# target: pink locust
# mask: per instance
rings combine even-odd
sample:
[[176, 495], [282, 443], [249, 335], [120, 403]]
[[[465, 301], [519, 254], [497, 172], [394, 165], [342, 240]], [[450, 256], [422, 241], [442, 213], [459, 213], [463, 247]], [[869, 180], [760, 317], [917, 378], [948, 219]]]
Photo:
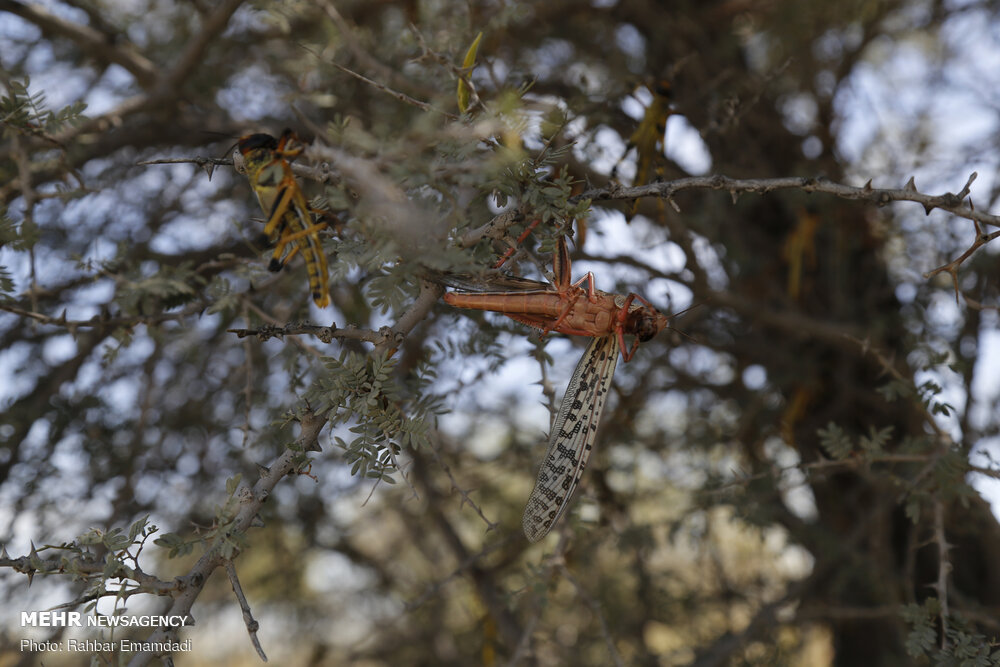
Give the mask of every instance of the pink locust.
[[[555, 285], [511, 276], [498, 280], [497, 286], [511, 291], [462, 291], [445, 293], [444, 302], [457, 307], [498, 312], [524, 324], [541, 330], [544, 335], [552, 331], [594, 338], [576, 367], [551, 430], [546, 454], [524, 512], [522, 525], [525, 534], [532, 543], [541, 540], [565, 511], [589, 458], [620, 352], [626, 362], [632, 358], [640, 342], [646, 342], [668, 326], [669, 318], [660, 313], [644, 298], [634, 293], [625, 296], [606, 293], [595, 289], [593, 273], [588, 273], [576, 283], [571, 282], [570, 261], [566, 243], [563, 236], [559, 241], [553, 263]], [[630, 346], [625, 343], [624, 335], [634, 336]]]

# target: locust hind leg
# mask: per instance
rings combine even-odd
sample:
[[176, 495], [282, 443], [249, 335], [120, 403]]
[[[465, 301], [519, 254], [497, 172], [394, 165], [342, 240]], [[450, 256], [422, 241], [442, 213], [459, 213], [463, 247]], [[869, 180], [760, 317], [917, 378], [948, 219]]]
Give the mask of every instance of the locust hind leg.
[[279, 243], [273, 252], [272, 257], [268, 266], [268, 270], [272, 272], [280, 272], [289, 261], [299, 252], [300, 248], [298, 245], [293, 246], [286, 256], [282, 257], [282, 253], [285, 247], [285, 243]]
[[288, 263], [300, 249], [300, 245], [294, 245], [287, 255], [282, 259], [282, 255], [287, 245], [292, 242], [309, 236], [327, 227], [327, 222], [316, 224], [295, 232], [285, 234], [280, 237], [274, 250], [271, 261], [268, 269], [274, 272], [280, 271], [282, 267]]
[[[556, 287], [564, 304], [557, 318], [548, 326], [543, 329], [543, 336], [562, 325], [569, 315], [579, 298], [585, 295], [591, 303], [596, 303], [597, 299], [594, 275], [589, 271], [585, 276], [575, 283], [571, 282], [571, 262], [565, 237], [559, 237], [557, 244], [556, 252], [553, 259], [553, 275]], [[583, 283], [587, 283], [587, 288], [582, 287]]]
[[530, 234], [541, 222], [541, 218], [536, 218], [529, 224], [514, 243], [495, 264], [492, 268], [498, 269], [511, 258], [524, 241]]

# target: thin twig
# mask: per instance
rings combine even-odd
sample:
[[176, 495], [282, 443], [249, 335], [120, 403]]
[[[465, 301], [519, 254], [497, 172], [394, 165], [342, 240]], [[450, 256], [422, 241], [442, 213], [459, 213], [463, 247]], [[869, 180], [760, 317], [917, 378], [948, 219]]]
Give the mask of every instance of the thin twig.
[[[885, 356], [872, 346], [869, 341], [845, 335], [845, 338], [855, 343], [860, 347], [862, 354], [872, 356], [884, 370], [896, 380], [905, 384], [915, 395], [919, 396], [919, 391], [913, 384], [912, 379], [904, 376]], [[918, 408], [923, 416], [924, 420], [935, 433], [940, 441], [950, 441], [949, 437], [937, 423], [933, 416], [924, 403], [920, 400]]]
[[[317, 414], [306, 408], [300, 416], [301, 431], [293, 446], [286, 448], [278, 458], [268, 467], [260, 467], [261, 474], [259, 480], [251, 486], [245, 484], [236, 492], [241, 499], [239, 509], [226, 534], [220, 535], [212, 546], [180, 580], [182, 584], [178, 593], [173, 596], [173, 602], [166, 615], [187, 615], [204, 587], [212, 572], [225, 562], [216, 547], [226, 540], [228, 535], [246, 531], [253, 525], [263, 504], [280, 481], [299, 467], [303, 451], [316, 451], [318, 447], [318, 437], [327, 420], [324, 414]], [[177, 629], [164, 627], [153, 632], [146, 641], [150, 645], [156, 645], [176, 638]], [[158, 653], [152, 649], [137, 653], [128, 664], [132, 667], [138, 667], [149, 664]]]
[[570, 198], [570, 204], [583, 200], [600, 201], [627, 200], [648, 196], [668, 198], [686, 190], [701, 189], [725, 190], [735, 197], [745, 193], [764, 194], [775, 191], [792, 189], [812, 193], [827, 193], [844, 199], [861, 200], [883, 206], [895, 201], [912, 201], [923, 205], [928, 214], [936, 208], [989, 225], [1000, 226], [1000, 217], [976, 211], [973, 207], [963, 205], [961, 194], [947, 193], [940, 195], [931, 195], [919, 192], [912, 184], [913, 178], [903, 188], [895, 189], [873, 188], [870, 180], [863, 188], [837, 183], [821, 177], [784, 177], [765, 179], [736, 179], [721, 175], [697, 176], [630, 187], [613, 184], [607, 187], [590, 189]]
[[470, 77], [471, 69], [457, 66], [449, 58], [430, 49], [418, 28], [412, 22], [409, 27], [417, 39], [423, 53], [421, 57], [429, 57], [449, 70], [450, 73], [465, 84], [470, 92], [468, 109], [472, 109], [481, 108], [485, 106], [478, 94], [477, 90]]
[[64, 37], [78, 45], [81, 52], [105, 61], [119, 65], [134, 76], [139, 84], [145, 87], [151, 86], [158, 76], [157, 66], [138, 51], [133, 44], [127, 41], [123, 32], [112, 37], [89, 26], [63, 19], [51, 13], [36, 3], [14, 2], [4, 2], [3, 11], [12, 13], [35, 25], [46, 35]]
[[578, 594], [597, 617], [600, 623], [602, 635], [608, 648], [612, 661], [619, 667], [623, 667], [624, 663], [617, 649], [614, 644], [607, 621], [600, 604], [591, 596], [570, 572], [566, 567], [564, 563], [560, 563], [557, 568], [564, 578], [568, 580], [574, 587]]
[[267, 662], [267, 657], [263, 650], [257, 635], [259, 624], [254, 618], [248, 602], [240, 584], [233, 562], [228, 559], [223, 562], [233, 590], [241, 607], [243, 618], [245, 624], [252, 643], [257, 653], [263, 662]]
[[467, 248], [475, 245], [484, 238], [490, 238], [501, 240], [505, 235], [507, 230], [514, 225], [524, 221], [526, 217], [523, 211], [519, 208], [512, 208], [495, 216], [487, 223], [477, 228], [468, 231], [459, 238], [459, 246]]
[[405, 103], [416, 107], [422, 110], [440, 114], [451, 120], [458, 120], [458, 116], [410, 96], [371, 79], [336, 62], [332, 61], [326, 61], [335, 68]]
[[[211, 179], [215, 166], [233, 166], [233, 158], [220, 158], [196, 156], [195, 157], [163, 158], [139, 161], [135, 165], [142, 166], [165, 164], [194, 164], [202, 168]], [[297, 163], [290, 163], [291, 168], [296, 175], [321, 183], [340, 183], [340, 175], [331, 170], [328, 165], [322, 164], [316, 166]]]
[[832, 573], [861, 541], [869, 536], [873, 526], [880, 525], [894, 504], [885, 498], [872, 507], [852, 525], [850, 533], [838, 540], [832, 552], [822, 554], [814, 565], [811, 573], [804, 578], [789, 583], [782, 596], [760, 606], [749, 620], [738, 633], [727, 632], [710, 645], [699, 650], [690, 664], [700, 667], [718, 667], [729, 664], [748, 643], [763, 636], [780, 624], [779, 615], [780, 611], [805, 599], [810, 592], [823, 585]]
[[[243, 342], [245, 365], [245, 370], [244, 399], [245, 403], [244, 414], [244, 423], [242, 427], [243, 435], [242, 447], [246, 449], [248, 444], [251, 430], [251, 418], [253, 391], [253, 369], [252, 354], [253, 352], [249, 338]], [[249, 321], [249, 315], [246, 305], [242, 308], [244, 320]]]
[[969, 465], [969, 471], [973, 473], [980, 474], [996, 479], [1000, 479], [1000, 470], [986, 468], [979, 466]]
[[[11, 558], [4, 546], [0, 547], [0, 568], [7, 568], [33, 577], [35, 573], [46, 574], [64, 573], [71, 569], [75, 574], [82, 577], [86, 575], [108, 575], [106, 561], [93, 559], [91, 554], [83, 553], [70, 557], [65, 553], [43, 560], [39, 554], [47, 550], [68, 551], [62, 546], [44, 546], [39, 550], [32, 544], [30, 555]], [[134, 581], [137, 585], [136, 592], [145, 592], [157, 595], [168, 595], [181, 589], [183, 583], [176, 578], [170, 581], [163, 581], [152, 575], [147, 574], [138, 568], [128, 568], [119, 563], [109, 577]], [[64, 603], [55, 608], [69, 607], [72, 603]]]
[[[419, 501], [420, 495], [410, 478], [407, 474], [406, 469], [412, 462], [412, 461], [405, 465], [401, 465], [393, 445], [391, 432], [382, 428], [381, 435], [385, 442], [389, 443], [385, 449], [393, 466], [399, 473], [410, 489], [412, 493], [411, 499]], [[369, 499], [378, 485], [382, 480], [381, 476], [373, 486]], [[367, 504], [367, 498], [364, 504]]]
[[357, 36], [359, 34], [357, 27], [349, 24], [330, 0], [319, 0], [318, 3], [337, 28], [344, 43], [356, 61], [369, 70], [376, 70], [381, 77], [401, 79], [402, 75], [395, 70], [385, 65], [363, 48]]
[[934, 503], [934, 541], [937, 545], [939, 564], [937, 581], [935, 585], [940, 605], [941, 637], [940, 647], [944, 652], [948, 647], [948, 640], [947, 636], [950, 612], [948, 598], [948, 576], [951, 570], [951, 564], [948, 554], [950, 547], [946, 539], [944, 525], [944, 506], [939, 498]]
[[457, 491], [462, 497], [462, 505], [468, 504], [477, 513], [487, 526], [487, 532], [497, 529], [499, 524], [487, 518], [482, 509], [472, 499], [468, 492], [458, 484], [450, 468], [440, 455], [436, 447], [431, 447], [429, 450], [433, 459], [446, 474], [450, 481], [452, 490]]
[[234, 161], [230, 158], [223, 158], [203, 157], [197, 156], [192, 158], [164, 158], [140, 161], [135, 164], [141, 166], [164, 164], [179, 164], [190, 163], [195, 164], [207, 172], [210, 180], [216, 166], [232, 166]]
[[252, 335], [261, 341], [293, 335], [306, 335], [313, 336], [328, 344], [336, 339], [345, 340], [359, 340], [375, 344], [385, 339], [385, 333], [357, 327], [352, 325], [345, 327], [338, 327], [333, 323], [327, 326], [311, 324], [304, 322], [293, 322], [285, 325], [264, 324], [255, 329], [243, 328], [227, 329], [227, 332], [236, 334], [241, 339]]
[[702, 493], [709, 495], [719, 494], [733, 488], [746, 486], [752, 482], [764, 479], [779, 479], [789, 472], [796, 471], [805, 473], [829, 469], [834, 471], [862, 469], [876, 463], [921, 463], [931, 461], [936, 462], [939, 458], [934, 452], [925, 454], [892, 454], [880, 456], [864, 457], [850, 457], [840, 460], [821, 458], [815, 461], [803, 462], [781, 467], [773, 467], [765, 471], [754, 474], [746, 474], [739, 470], [734, 471], [736, 478], [724, 484], [708, 489], [703, 489]]
[[418, 597], [405, 603], [404, 608], [407, 613], [414, 611], [439, 593], [446, 585], [465, 573], [486, 556], [507, 546], [510, 540], [509, 536], [487, 545], [481, 551], [466, 558], [448, 576], [428, 586], [426, 590]]
[[[21, 137], [15, 135], [12, 139], [13, 148], [12, 152], [14, 160], [17, 165], [23, 209], [23, 215], [22, 230], [34, 228], [36, 224], [34, 220], [34, 211], [36, 199], [36, 193], [32, 179], [31, 162], [28, 152], [22, 144]], [[30, 284], [30, 294], [32, 310], [37, 312], [39, 305], [35, 289], [38, 284], [35, 245], [31, 244], [28, 249]]]
[[110, 317], [105, 313], [94, 316], [87, 320], [77, 320], [67, 319], [65, 309], [60, 316], [56, 317], [20, 308], [16, 306], [0, 302], [0, 310], [23, 316], [41, 324], [58, 326], [66, 328], [70, 333], [74, 333], [77, 328], [94, 328], [129, 327], [141, 324], [151, 325], [173, 320], [179, 321], [204, 310], [205, 304], [200, 302], [181, 311], [173, 313], [160, 313], [153, 315], [129, 316]]
[[[509, 667], [513, 667], [520, 663], [522, 657], [529, 649], [534, 630], [540, 621], [545, 605], [540, 603], [536, 608], [515, 646], [515, 650], [506, 664]], [[565, 552], [569, 542], [567, 535], [564, 531], [560, 536], [553, 553], [544, 558], [544, 564], [538, 574], [538, 579], [551, 583], [555, 576], [557, 569], [565, 564]]]
[[826, 605], [817, 608], [807, 607], [800, 608], [796, 614], [796, 621], [821, 620], [848, 620], [852, 621], [882, 619], [898, 619], [900, 612], [899, 605], [887, 605], [871, 607], [825, 606]]
[[227, 27], [232, 16], [245, 0], [223, 0], [208, 6], [212, 8], [210, 12], [202, 15], [201, 24], [197, 34], [185, 41], [183, 52], [173, 59], [173, 68], [161, 76], [157, 84], [157, 95], [163, 97], [175, 93], [187, 78], [204, 65], [205, 52], [218, 41], [218, 37]]
[[895, 201], [910, 201], [922, 204], [928, 215], [936, 208], [973, 221], [977, 235], [971, 246], [958, 258], [924, 274], [926, 279], [945, 271], [952, 276], [958, 300], [957, 268], [980, 247], [1000, 236], [1000, 230], [987, 234], [983, 229], [984, 225], [1000, 226], [1000, 217], [975, 210], [973, 204], [963, 205], [978, 174], [973, 172], [960, 192], [931, 195], [917, 191], [913, 177], [901, 188], [874, 188], [870, 179], [862, 188], [833, 182], [821, 177], [793, 177], [766, 179], [735, 179], [720, 175], [684, 178], [625, 188], [617, 184], [588, 190], [572, 197], [570, 203], [586, 199], [598, 201], [628, 200], [651, 196], [671, 200], [676, 193], [693, 189], [712, 189], [729, 191], [735, 201], [741, 193], [763, 194], [777, 190], [794, 189], [810, 193], [826, 193], [845, 199], [866, 201], [883, 206]]
[[538, 382], [542, 389], [543, 395], [546, 399], [547, 406], [550, 414], [550, 422], [555, 419], [558, 410], [558, 406], [556, 402], [555, 390], [548, 376], [544, 354], [544, 343], [542, 338], [532, 336], [535, 347], [534, 355], [539, 365], [541, 376]]
[[946, 272], [951, 276], [955, 293], [956, 303], [961, 303], [960, 296], [958, 272], [958, 268], [979, 248], [985, 245], [1000, 235], [1000, 231], [989, 234], [984, 233], [978, 220], [974, 219], [972, 220], [976, 233], [975, 238], [972, 244], [957, 258], [941, 266], [923, 274], [924, 278], [928, 279], [942, 272]]

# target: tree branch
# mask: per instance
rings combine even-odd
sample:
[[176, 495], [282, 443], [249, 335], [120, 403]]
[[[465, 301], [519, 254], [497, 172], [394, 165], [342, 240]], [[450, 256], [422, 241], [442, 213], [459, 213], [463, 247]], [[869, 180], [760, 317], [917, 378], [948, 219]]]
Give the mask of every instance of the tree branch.
[[[301, 431], [293, 446], [286, 449], [270, 467], [260, 466], [261, 476], [251, 489], [246, 483], [235, 492], [241, 505], [228, 531], [218, 537], [187, 574], [180, 578], [184, 584], [175, 597], [167, 615], [190, 615], [190, 610], [214, 570], [226, 562], [219, 550], [221, 543], [232, 535], [244, 532], [249, 529], [264, 503], [280, 480], [298, 468], [303, 451], [319, 451], [318, 436], [326, 421], [325, 416], [306, 410], [300, 417]], [[151, 643], [176, 641], [178, 629], [174, 628], [160, 628], [147, 639]], [[130, 667], [138, 667], [149, 664], [158, 654], [150, 651], [143, 651], [135, 655], [129, 663]]]
[[926, 279], [946, 271], [952, 276], [957, 302], [959, 298], [957, 268], [979, 248], [1000, 236], [1000, 230], [987, 234], [982, 227], [986, 225], [1000, 227], [1000, 217], [979, 211], [972, 204], [962, 205], [978, 175], [973, 172], [960, 192], [935, 195], [918, 192], [913, 177], [900, 189], [873, 188], [871, 179], [862, 188], [833, 182], [821, 177], [790, 177], [767, 179], [736, 179], [721, 175], [685, 178], [630, 187], [614, 184], [607, 187], [590, 189], [571, 198], [571, 202], [587, 199], [594, 201], [628, 200], [651, 196], [663, 198], [676, 209], [680, 210], [673, 198], [676, 194], [687, 190], [700, 189], [727, 190], [735, 203], [741, 193], [765, 194], [773, 191], [791, 189], [811, 193], [826, 193], [845, 199], [866, 201], [881, 206], [897, 201], [910, 201], [922, 204], [928, 216], [934, 209], [941, 209], [954, 215], [973, 221], [976, 233], [974, 242], [960, 257], [924, 274]]
[[384, 330], [376, 331], [361, 328], [351, 325], [342, 328], [333, 323], [327, 326], [317, 325], [301, 322], [293, 322], [283, 326], [266, 324], [256, 329], [227, 329], [227, 332], [236, 334], [241, 339], [250, 336], [255, 336], [259, 341], [264, 341], [274, 338], [282, 338], [287, 335], [311, 335], [328, 344], [335, 339], [348, 340], [358, 340], [378, 344], [385, 340], [389, 332]]
[[267, 662], [267, 658], [257, 635], [259, 624], [253, 616], [248, 602], [240, 584], [235, 567], [232, 561], [227, 559], [224, 564], [233, 590], [241, 607], [243, 618], [253, 645], [257, 653], [263, 662]]
[[950, 547], [946, 539], [944, 525], [944, 507], [942, 502], [938, 497], [934, 502], [934, 540], [938, 548], [938, 576], [935, 587], [940, 605], [940, 614], [941, 630], [940, 645], [942, 652], [948, 649], [948, 626], [950, 614], [948, 598], [948, 576], [951, 570], [951, 564], [948, 554]]
[[97, 328], [102, 329], [134, 326], [138, 324], [150, 325], [173, 320], [181, 320], [203, 311], [206, 305], [202, 302], [181, 311], [169, 313], [163, 312], [153, 315], [109, 317], [107, 313], [102, 313], [85, 320], [75, 320], [67, 319], [65, 310], [57, 317], [23, 309], [16, 306], [0, 302], [0, 311], [4, 311], [21, 316], [42, 324], [63, 327], [73, 335], [78, 328]]
[[587, 199], [594, 201], [628, 200], [643, 197], [653, 196], [671, 200], [675, 194], [688, 190], [705, 189], [729, 191], [734, 201], [743, 193], [764, 194], [780, 190], [799, 190], [809, 193], [826, 193], [845, 199], [866, 201], [883, 206], [895, 201], [911, 201], [922, 204], [928, 214], [936, 208], [988, 225], [1000, 226], [1000, 217], [977, 211], [971, 206], [962, 205], [963, 199], [968, 195], [971, 184], [978, 175], [974, 172], [962, 190], [958, 194], [950, 193], [931, 195], [919, 192], [911, 178], [903, 188], [895, 189], [872, 188], [871, 179], [862, 187], [850, 186], [830, 181], [822, 177], [786, 177], [766, 179], [736, 179], [721, 175], [713, 175], [672, 180], [631, 187], [615, 185], [587, 190], [571, 198], [571, 202]]
[[198, 66], [202, 65], [205, 52], [209, 46], [228, 24], [229, 20], [244, 0], [226, 0], [217, 6], [202, 24], [200, 32], [186, 44], [186, 48], [171, 71], [157, 83], [157, 95], [170, 94], [176, 91]]
[[156, 65], [143, 56], [131, 43], [122, 42], [120, 35], [110, 36], [91, 27], [62, 19], [37, 5], [23, 3], [17, 0], [0, 0], [0, 10], [14, 14], [35, 25], [48, 37], [63, 37], [75, 43], [82, 52], [92, 55], [101, 60], [119, 65], [131, 73], [143, 88], [149, 88], [157, 79], [158, 73]]

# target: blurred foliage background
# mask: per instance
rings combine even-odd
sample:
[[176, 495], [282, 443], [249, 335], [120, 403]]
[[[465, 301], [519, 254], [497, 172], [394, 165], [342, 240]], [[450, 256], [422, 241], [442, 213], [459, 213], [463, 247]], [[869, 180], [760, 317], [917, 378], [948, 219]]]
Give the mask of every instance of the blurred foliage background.
[[[139, 586], [127, 600], [129, 613], [165, 613], [172, 602], [104, 564], [124, 562], [165, 583], [188, 572], [207, 547], [227, 546], [269, 657], [278, 664], [807, 665], [998, 664], [1000, 526], [979, 491], [998, 476], [997, 243], [987, 243], [949, 273], [923, 275], [962, 255], [977, 238], [972, 221], [907, 201], [884, 206], [793, 188], [764, 194], [696, 188], [665, 198], [616, 199], [616, 187], [713, 173], [736, 178], [819, 177], [855, 186], [900, 189], [912, 176], [920, 193], [959, 192], [975, 170], [971, 199], [977, 211], [995, 210], [998, 193], [998, 5], [987, 0], [802, 3], [785, 0], [473, 2], [68, 1], [38, 3], [0, 0], [3, 138], [0, 147], [0, 398], [0, 529], [5, 646], [23, 636], [15, 614], [74, 600], [111, 613], [119, 586]], [[512, 267], [536, 276], [561, 222], [576, 217], [575, 277], [592, 270], [604, 291], [641, 293], [667, 313], [696, 305], [619, 369], [593, 457], [569, 513], [544, 542], [528, 547], [518, 520], [543, 449], [550, 416], [587, 341], [538, 337], [503, 318], [449, 309], [420, 278], [425, 267], [463, 271], [487, 265], [505, 246], [484, 238], [483, 228], [506, 212], [545, 220]], [[326, 235], [333, 307], [312, 306], [301, 261], [269, 275], [258, 208], [246, 180], [227, 166], [137, 163], [164, 158], [228, 157], [237, 136], [288, 127], [313, 144], [297, 165], [304, 192], [344, 224]], [[194, 603], [194, 651], [181, 664], [257, 664], [236, 599], [219, 568]], [[327, 420], [314, 452], [299, 453], [250, 529], [228, 534], [237, 483], [252, 484], [300, 436], [296, 420], [315, 413]], [[344, 328], [330, 342], [308, 334], [239, 337], [229, 329], [303, 328], [302, 322]], [[463, 58], [481, 31], [468, 112], [460, 115], [456, 96]], [[40, 656], [8, 648], [3, 664], [35, 664]], [[77, 656], [44, 655], [52, 665]]]

